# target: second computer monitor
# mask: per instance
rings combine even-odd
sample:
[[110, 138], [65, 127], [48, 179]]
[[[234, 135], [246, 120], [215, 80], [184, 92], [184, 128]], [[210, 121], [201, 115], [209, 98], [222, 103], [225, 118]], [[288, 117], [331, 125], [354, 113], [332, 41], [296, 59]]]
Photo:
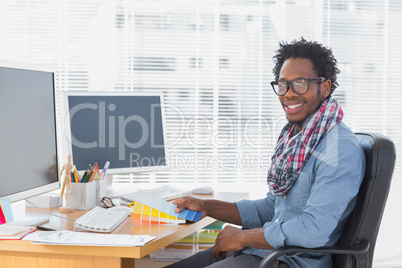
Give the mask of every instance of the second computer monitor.
[[59, 188], [56, 131], [54, 87], [54, 74], [52, 70], [38, 66], [25, 66], [25, 64], [0, 62], [0, 173], [0, 198], [9, 197], [11, 202], [13, 202], [54, 190]]
[[73, 163], [80, 172], [97, 162], [101, 170], [106, 161], [111, 162], [108, 170], [109, 174], [151, 171], [167, 168], [165, 145], [163, 102], [161, 94], [145, 94], [117, 92], [67, 92], [66, 97], [68, 111], [65, 116], [65, 131], [73, 158]]

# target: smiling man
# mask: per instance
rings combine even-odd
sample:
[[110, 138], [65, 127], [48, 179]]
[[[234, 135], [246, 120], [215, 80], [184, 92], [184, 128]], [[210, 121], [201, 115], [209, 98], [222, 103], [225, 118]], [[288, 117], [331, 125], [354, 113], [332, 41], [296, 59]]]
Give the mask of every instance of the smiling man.
[[[242, 226], [242, 229], [229, 226], [220, 232], [214, 247], [196, 254], [168, 267], [228, 267], [232, 268], [257, 267], [260, 261], [273, 249], [285, 246], [317, 247], [334, 245], [339, 238], [344, 226], [356, 203], [356, 197], [364, 174], [365, 164], [364, 154], [351, 130], [342, 122], [343, 112], [339, 104], [331, 96], [337, 85], [337, 62], [331, 50], [316, 42], [309, 42], [302, 38], [289, 44], [283, 42], [274, 57], [275, 63], [274, 71], [275, 79], [271, 84], [274, 91], [278, 96], [289, 122], [282, 130], [272, 157], [267, 179], [269, 191], [265, 199], [255, 200], [244, 200], [234, 203], [229, 203], [216, 200], [202, 200], [190, 197], [182, 198], [175, 201], [178, 212], [185, 208], [203, 212], [203, 216], [210, 216], [223, 221]], [[332, 267], [331, 256], [327, 254], [317, 255], [302, 254], [291, 256], [283, 256], [270, 267], [315, 268]]]

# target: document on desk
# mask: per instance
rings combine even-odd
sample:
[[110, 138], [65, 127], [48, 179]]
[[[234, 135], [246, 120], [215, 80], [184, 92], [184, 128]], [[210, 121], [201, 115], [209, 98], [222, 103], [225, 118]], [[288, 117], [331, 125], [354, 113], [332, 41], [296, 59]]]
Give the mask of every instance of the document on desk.
[[96, 246], [107, 246], [126, 247], [143, 246], [150, 241], [155, 238], [154, 236], [144, 235], [135, 235], [113, 234], [106, 234], [92, 233], [69, 231], [51, 231], [41, 232], [37, 231], [26, 236], [23, 239], [35, 244], [62, 245]]

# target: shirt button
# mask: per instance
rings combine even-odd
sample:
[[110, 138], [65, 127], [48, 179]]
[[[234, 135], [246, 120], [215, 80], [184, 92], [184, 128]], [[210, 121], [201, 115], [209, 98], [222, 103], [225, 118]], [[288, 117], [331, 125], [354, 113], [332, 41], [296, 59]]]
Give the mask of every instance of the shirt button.
[[279, 222], [279, 219], [276, 219], [275, 221], [276, 223]]

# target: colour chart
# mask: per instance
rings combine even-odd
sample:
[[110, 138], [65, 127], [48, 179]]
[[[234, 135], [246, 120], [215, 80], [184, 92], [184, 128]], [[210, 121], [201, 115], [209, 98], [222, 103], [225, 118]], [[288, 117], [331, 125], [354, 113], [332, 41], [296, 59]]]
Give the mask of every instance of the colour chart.
[[173, 204], [143, 191], [139, 190], [136, 194], [135, 199], [136, 200], [133, 207], [132, 218], [133, 224], [137, 225], [160, 224], [185, 223], [186, 220], [193, 221], [198, 221], [201, 219], [202, 213], [185, 209], [179, 213], [176, 213], [175, 210], [177, 206]]

